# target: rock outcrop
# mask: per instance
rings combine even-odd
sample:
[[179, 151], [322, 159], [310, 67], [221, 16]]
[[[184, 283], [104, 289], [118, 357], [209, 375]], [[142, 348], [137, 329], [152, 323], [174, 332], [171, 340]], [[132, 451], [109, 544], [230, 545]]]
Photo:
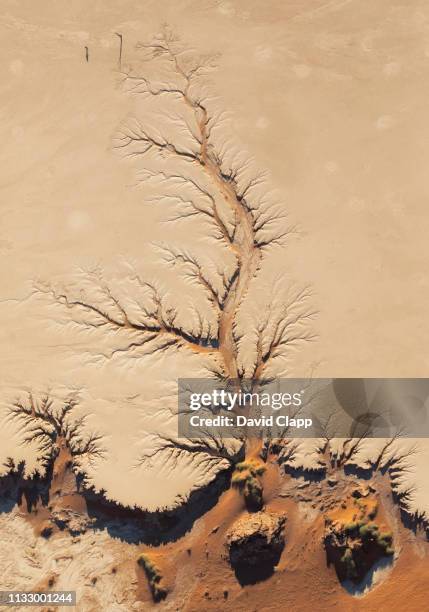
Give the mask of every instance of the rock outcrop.
[[273, 573], [275, 566], [279, 560], [285, 544], [284, 531], [286, 516], [265, 512], [259, 512], [245, 515], [236, 521], [228, 533], [226, 539], [226, 545], [231, 565], [234, 569], [240, 582], [245, 583], [255, 582], [264, 579]]

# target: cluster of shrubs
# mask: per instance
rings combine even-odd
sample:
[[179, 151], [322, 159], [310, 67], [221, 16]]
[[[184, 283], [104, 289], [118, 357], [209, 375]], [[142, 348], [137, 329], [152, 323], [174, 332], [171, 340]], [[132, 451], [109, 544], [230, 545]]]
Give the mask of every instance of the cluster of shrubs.
[[159, 570], [147, 554], [141, 554], [138, 560], [138, 565], [144, 569], [149, 585], [154, 602], [158, 602], [162, 600], [167, 596], [168, 592], [166, 588], [161, 585], [162, 579], [162, 575]]
[[243, 493], [246, 504], [249, 510], [257, 511], [261, 509], [263, 504], [263, 499], [262, 495], [263, 491], [262, 485], [258, 477], [262, 476], [266, 469], [264, 463], [256, 459], [250, 459], [239, 463], [235, 466], [235, 470], [232, 477], [232, 485], [240, 489]]
[[363, 543], [376, 543], [383, 551], [385, 555], [391, 555], [395, 552], [392, 547], [392, 543], [393, 537], [391, 532], [380, 532], [378, 526], [374, 523], [368, 523], [362, 520], [357, 522], [352, 522], [345, 525], [345, 531], [347, 535], [357, 536], [361, 539]]
[[357, 575], [357, 570], [355, 561], [353, 557], [352, 549], [347, 547], [341, 558], [341, 563], [344, 564], [346, 576], [349, 578], [355, 578]]
[[345, 534], [351, 538], [353, 542], [350, 542], [342, 555], [340, 560], [344, 567], [345, 573], [347, 577], [352, 579], [358, 577], [359, 572], [356, 563], [359, 558], [361, 561], [361, 553], [365, 550], [369, 550], [370, 546], [376, 546], [381, 556], [389, 556], [395, 554], [392, 547], [393, 537], [390, 532], [380, 532], [378, 526], [374, 523], [369, 523], [361, 519], [360, 521], [348, 523], [344, 527]]
[[371, 520], [372, 520], [376, 517], [378, 510], [378, 503], [375, 503], [372, 507], [368, 507], [364, 502], [358, 499], [354, 502], [358, 507], [360, 510], [360, 515], [362, 520], [366, 517], [367, 517]]

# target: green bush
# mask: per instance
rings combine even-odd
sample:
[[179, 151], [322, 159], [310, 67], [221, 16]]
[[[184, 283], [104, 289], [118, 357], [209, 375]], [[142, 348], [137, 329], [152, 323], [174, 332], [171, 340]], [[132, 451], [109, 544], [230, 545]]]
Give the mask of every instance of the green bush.
[[391, 545], [392, 545], [393, 537], [391, 533], [387, 532], [384, 533], [380, 534], [379, 534], [377, 538], [377, 543], [383, 550], [386, 555], [391, 555], [395, 552], [394, 551]]
[[393, 539], [392, 533], [390, 532], [384, 532], [380, 534], [379, 538], [384, 541], [385, 541], [389, 544], [391, 544]]
[[351, 549], [347, 548], [343, 554], [341, 558], [341, 562], [345, 565], [346, 575], [348, 578], [352, 578], [357, 575], [356, 574], [356, 565], [354, 560], [353, 557]]
[[380, 533], [377, 525], [373, 523], [367, 523], [369, 524], [364, 524], [359, 527], [359, 535], [363, 541], [369, 542], [370, 541], [375, 541], [380, 548], [382, 548], [385, 554], [390, 555], [394, 553], [392, 546], [393, 537], [391, 532]]
[[253, 509], [261, 509], [263, 500], [262, 497], [262, 487], [260, 483], [257, 479], [252, 476], [249, 476], [246, 481], [244, 492], [245, 499], [247, 506]]
[[266, 470], [266, 466], [261, 462], [257, 460], [253, 459], [249, 459], [249, 460], [238, 463], [235, 467], [235, 472], [243, 472], [247, 471], [253, 476], [261, 476]]
[[231, 481], [233, 486], [239, 487], [244, 486], [245, 483], [248, 477], [248, 474], [239, 471], [237, 474], [237, 472], [233, 474]]
[[156, 584], [152, 585], [151, 584], [151, 589], [153, 598], [155, 602], [158, 602], [166, 598], [168, 591], [163, 587]]
[[155, 582], [159, 582], [162, 577], [158, 569], [146, 554], [141, 554], [138, 560], [138, 564], [144, 569], [147, 576], [149, 580]]
[[375, 524], [371, 523], [367, 523], [359, 527], [359, 535], [362, 539], [367, 540], [371, 539], [375, 537], [377, 538], [378, 536], [378, 528]]
[[378, 509], [378, 505], [376, 503], [375, 506], [370, 510], [368, 514], [368, 518], [372, 520], [376, 517]]
[[253, 469], [254, 474], [260, 476], [264, 474], [266, 470], [266, 466], [262, 464], [256, 465]]
[[262, 495], [263, 489], [261, 484], [257, 477], [262, 475], [266, 471], [266, 466], [261, 462], [255, 459], [251, 459], [237, 464], [231, 480], [232, 485], [243, 490], [247, 507], [251, 510], [260, 510], [263, 504], [263, 500]]
[[137, 561], [140, 567], [144, 569], [146, 576], [148, 580], [152, 595], [154, 601], [157, 602], [163, 599], [167, 596], [168, 591], [160, 583], [162, 579], [162, 575], [159, 570], [153, 562], [149, 557], [149, 556], [143, 553], [139, 557]]

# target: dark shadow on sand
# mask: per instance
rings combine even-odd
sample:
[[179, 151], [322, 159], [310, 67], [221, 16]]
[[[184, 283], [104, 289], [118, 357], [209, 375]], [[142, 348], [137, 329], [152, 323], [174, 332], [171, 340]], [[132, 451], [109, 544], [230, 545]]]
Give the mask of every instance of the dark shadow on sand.
[[354, 596], [362, 596], [371, 589], [375, 585], [374, 580], [376, 572], [393, 567], [393, 556], [390, 556], [382, 558], [373, 565], [364, 577], [362, 581], [356, 584], [352, 581], [348, 580], [341, 583], [342, 587], [350, 594]]
[[126, 508], [106, 499], [103, 493], [98, 494], [87, 490], [81, 491], [86, 500], [88, 516], [94, 520], [93, 528], [107, 531], [111, 537], [128, 543], [137, 544], [143, 543], [155, 546], [178, 540], [191, 530], [196, 520], [205, 514], [217, 504], [220, 496], [230, 487], [231, 469], [219, 473], [215, 480], [206, 487], [192, 493], [185, 505], [175, 510], [163, 510], [156, 512], [146, 512], [138, 508]]
[[266, 564], [259, 566], [250, 566], [243, 564], [237, 564], [233, 569], [238, 582], [242, 586], [252, 585], [270, 578], [273, 574], [276, 563], [272, 564], [274, 565]]
[[[154, 545], [175, 541], [191, 530], [195, 521], [206, 513], [218, 503], [220, 495], [230, 487], [232, 468], [222, 472], [206, 487], [192, 493], [186, 503], [175, 510], [154, 512], [146, 512], [138, 508], [126, 508], [106, 499], [105, 495], [85, 488], [82, 477], [77, 478], [78, 492], [85, 500], [89, 518], [93, 519], [92, 530], [106, 530], [111, 537], [132, 544], [144, 543]], [[29, 513], [39, 504], [49, 506], [49, 492], [52, 479], [52, 470], [48, 470], [44, 478], [37, 476], [28, 480], [23, 477], [24, 469], [22, 465], [18, 470], [12, 472], [0, 479], [0, 513], [10, 513], [16, 505], [21, 505], [24, 500]]]

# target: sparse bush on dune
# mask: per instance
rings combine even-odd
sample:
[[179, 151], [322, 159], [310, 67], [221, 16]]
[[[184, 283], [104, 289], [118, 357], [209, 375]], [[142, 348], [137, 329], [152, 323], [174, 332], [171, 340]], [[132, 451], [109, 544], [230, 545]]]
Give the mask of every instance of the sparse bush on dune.
[[244, 472], [234, 472], [232, 476], [231, 482], [233, 486], [235, 486], [239, 487], [243, 486], [245, 482], [248, 477], [248, 473]]
[[350, 534], [351, 533], [358, 529], [358, 523], [354, 522], [349, 522], [351, 523], [347, 523], [344, 528], [346, 533]]
[[371, 520], [375, 519], [376, 515], [377, 515], [378, 507], [376, 504], [369, 512], [368, 514], [368, 518]]
[[141, 554], [138, 559], [138, 564], [144, 568], [149, 580], [156, 582], [159, 582], [161, 578], [161, 575], [156, 567], [152, 561], [147, 554]]
[[368, 524], [364, 524], [359, 527], [359, 536], [363, 539], [368, 539], [372, 537], [374, 534], [375, 529], [376, 531], [376, 526], [374, 525]]
[[145, 572], [149, 585], [152, 595], [154, 601], [158, 602], [165, 598], [168, 594], [168, 590], [161, 584], [163, 578], [161, 572], [148, 555], [143, 553], [139, 557], [137, 562], [140, 567], [142, 567]]
[[380, 533], [382, 534], [377, 533], [377, 543], [384, 551], [386, 555], [392, 555], [394, 554], [394, 550], [392, 546], [393, 538], [392, 533], [388, 532], [384, 532], [386, 533]]
[[250, 459], [237, 464], [231, 480], [233, 486], [237, 487], [243, 491], [246, 504], [249, 510], [257, 511], [261, 509], [263, 504], [263, 488], [258, 476], [262, 476], [266, 470], [266, 466], [262, 462], [255, 459]]
[[391, 557], [394, 553], [393, 544], [393, 536], [391, 532], [380, 532], [380, 527], [369, 519], [369, 515], [373, 513], [374, 504], [365, 505], [358, 504], [355, 500], [353, 504], [359, 506], [361, 513], [360, 519], [344, 523], [340, 519], [334, 520], [327, 515], [325, 522], [325, 532], [324, 541], [327, 554], [328, 562], [334, 564], [340, 580], [351, 580], [359, 584], [373, 564], [384, 557]]
[[243, 472], [248, 471], [254, 476], [259, 476], [263, 475], [266, 470], [266, 465], [261, 461], [257, 459], [251, 458], [236, 464], [235, 469], [236, 472]]
[[393, 540], [392, 532], [387, 532], [379, 533], [379, 527], [374, 523], [363, 524], [359, 529], [359, 535], [364, 542], [368, 542], [373, 541], [381, 548], [385, 551], [391, 550], [391, 544]]
[[384, 532], [380, 533], [378, 524], [368, 521], [369, 516], [357, 522], [349, 523], [344, 526], [345, 533], [353, 538], [359, 538], [365, 546], [372, 543], [385, 550], [389, 548], [393, 540], [393, 536], [391, 532]]
[[259, 480], [252, 476], [250, 476], [246, 481], [244, 488], [244, 496], [247, 508], [253, 511], [257, 511], [261, 509], [263, 504], [263, 490], [262, 485]]
[[341, 562], [345, 565], [346, 571], [348, 577], [351, 578], [355, 577], [357, 573], [355, 561], [354, 562], [352, 551], [351, 549], [347, 548], [341, 558]]
[[386, 542], [390, 544], [392, 542], [393, 536], [391, 532], [382, 532], [379, 536], [380, 540], [386, 541]]

